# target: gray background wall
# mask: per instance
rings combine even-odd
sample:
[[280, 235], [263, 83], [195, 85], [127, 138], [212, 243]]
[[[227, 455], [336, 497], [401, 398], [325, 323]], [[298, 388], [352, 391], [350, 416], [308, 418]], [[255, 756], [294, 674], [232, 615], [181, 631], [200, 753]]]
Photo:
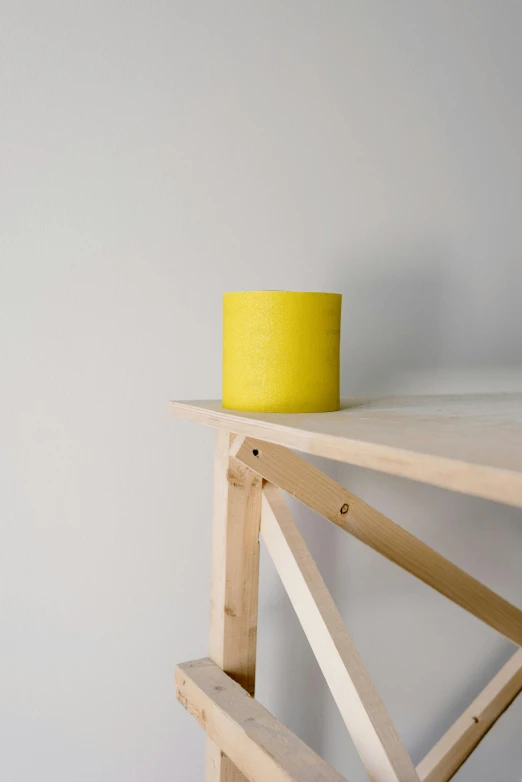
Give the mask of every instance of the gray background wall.
[[[204, 735], [174, 700], [173, 663], [206, 654], [210, 549], [212, 432], [166, 418], [166, 399], [220, 396], [221, 293], [233, 289], [280, 288], [343, 292], [343, 393], [360, 394], [522, 389], [521, 315], [522, 252], [522, 6], [517, 1], [328, 1], [192, 2], [3, 0], [0, 7], [1, 464], [0, 629], [0, 777], [6, 781], [195, 782], [203, 778]], [[302, 508], [295, 509], [299, 523], [414, 761], [418, 761], [512, 652], [510, 644], [421, 584]], [[517, 605], [522, 605], [522, 528], [520, 511], [373, 473], [329, 464], [336, 478]], [[263, 551], [259, 643], [259, 699], [353, 782], [366, 778], [271, 564]], [[508, 711], [458, 777], [459, 782], [522, 780], [522, 703]]]

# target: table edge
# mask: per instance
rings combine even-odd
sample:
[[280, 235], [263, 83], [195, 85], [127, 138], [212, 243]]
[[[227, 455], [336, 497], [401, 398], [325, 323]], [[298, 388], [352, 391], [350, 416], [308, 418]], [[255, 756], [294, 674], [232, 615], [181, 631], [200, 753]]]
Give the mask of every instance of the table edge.
[[257, 420], [245, 419], [231, 411], [223, 413], [184, 402], [170, 401], [168, 405], [168, 416], [184, 419], [281, 445], [306, 453], [373, 470], [481, 498], [491, 500], [522, 508], [522, 473], [515, 472], [494, 467], [408, 450], [386, 445], [298, 429], [281, 424], [267, 423]]

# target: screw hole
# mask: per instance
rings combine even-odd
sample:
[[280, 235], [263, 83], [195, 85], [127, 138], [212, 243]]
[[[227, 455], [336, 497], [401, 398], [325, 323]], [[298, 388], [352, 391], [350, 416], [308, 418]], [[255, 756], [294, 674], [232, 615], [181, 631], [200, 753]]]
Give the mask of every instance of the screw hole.
[[348, 513], [349, 507], [347, 503], [346, 503], [344, 504], [343, 504], [340, 510], [340, 512], [342, 515], [346, 515]]
[[259, 450], [257, 449], [253, 449], [253, 452], [252, 450], [253, 455], [257, 457], [259, 454]]

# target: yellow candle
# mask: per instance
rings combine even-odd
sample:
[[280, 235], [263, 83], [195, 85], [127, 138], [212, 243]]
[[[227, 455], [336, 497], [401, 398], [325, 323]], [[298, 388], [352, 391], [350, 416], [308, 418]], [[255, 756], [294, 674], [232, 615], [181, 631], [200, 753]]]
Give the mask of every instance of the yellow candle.
[[335, 411], [339, 409], [339, 367], [341, 294], [329, 293], [273, 291], [250, 291], [224, 294], [223, 343], [223, 407], [242, 411], [295, 413]]

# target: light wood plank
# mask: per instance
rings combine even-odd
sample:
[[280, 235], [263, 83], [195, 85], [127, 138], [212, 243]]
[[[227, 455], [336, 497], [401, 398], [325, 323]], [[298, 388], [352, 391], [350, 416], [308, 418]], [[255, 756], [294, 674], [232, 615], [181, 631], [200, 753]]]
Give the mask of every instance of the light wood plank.
[[422, 782], [448, 782], [458, 770], [499, 718], [506, 710], [522, 690], [522, 649], [519, 649], [492, 680], [426, 756], [416, 768]]
[[219, 401], [170, 402], [169, 414], [306, 452], [465, 493], [522, 507], [522, 394], [477, 395], [375, 399], [342, 399], [342, 410], [337, 412], [299, 415], [237, 412], [223, 409]]
[[344, 529], [442, 594], [517, 644], [522, 646], [522, 612], [366, 503], [345, 489], [301, 457], [284, 447], [248, 438], [238, 437], [231, 450], [239, 461], [257, 471], [262, 477], [280, 487], [329, 520]]
[[204, 729], [215, 744], [220, 746], [249, 782], [346, 782], [343, 777], [299, 739], [209, 659], [181, 664], [176, 669], [176, 693], [179, 701]]
[[[212, 660], [244, 688], [250, 695], [254, 695], [255, 681], [259, 558], [259, 530], [261, 510], [261, 480], [258, 475], [228, 455], [234, 435], [219, 430], [216, 434], [212, 550], [209, 654]], [[209, 741], [207, 747], [206, 782], [244, 782], [244, 777], [221, 751]]]
[[312, 557], [278, 489], [270, 483], [265, 485], [263, 496], [261, 534], [296, 612], [358, 752], [372, 782], [418, 782], [418, 776], [383, 705]]

